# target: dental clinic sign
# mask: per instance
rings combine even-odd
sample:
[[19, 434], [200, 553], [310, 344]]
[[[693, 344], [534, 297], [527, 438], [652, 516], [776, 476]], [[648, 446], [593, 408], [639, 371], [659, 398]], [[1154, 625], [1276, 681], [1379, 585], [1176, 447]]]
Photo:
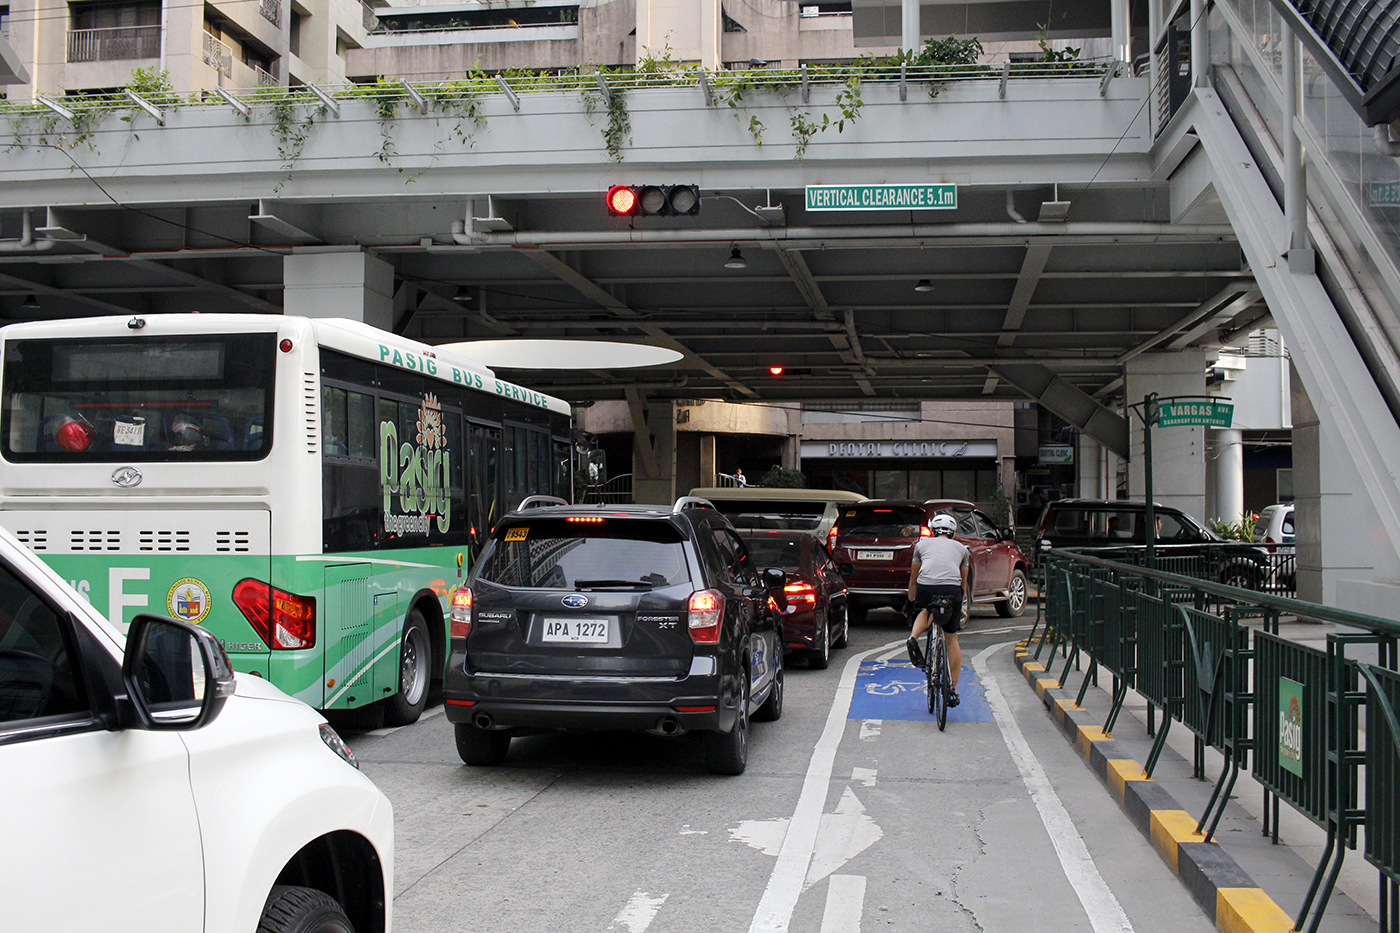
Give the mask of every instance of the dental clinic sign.
[[996, 458], [997, 445], [995, 440], [982, 440], [974, 441], [960, 440], [946, 441], [877, 440], [873, 441], [804, 441], [801, 445], [802, 459], [926, 459], [949, 458]]

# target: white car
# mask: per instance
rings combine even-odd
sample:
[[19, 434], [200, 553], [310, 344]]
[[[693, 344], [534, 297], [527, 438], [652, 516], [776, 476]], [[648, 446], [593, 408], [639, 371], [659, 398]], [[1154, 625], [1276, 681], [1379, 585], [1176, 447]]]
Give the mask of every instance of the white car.
[[351, 751], [317, 713], [256, 677], [234, 674], [216, 638], [198, 626], [158, 616], [138, 616], [125, 638], [7, 531], [0, 530], [0, 877], [4, 929], [63, 931], [296, 931], [388, 933], [392, 921], [393, 811], [387, 798], [359, 771]]

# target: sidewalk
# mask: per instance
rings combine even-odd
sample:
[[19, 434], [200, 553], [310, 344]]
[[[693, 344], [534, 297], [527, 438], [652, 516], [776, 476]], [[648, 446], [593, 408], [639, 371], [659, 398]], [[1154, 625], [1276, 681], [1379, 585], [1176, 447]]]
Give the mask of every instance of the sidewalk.
[[[1219, 930], [1243, 933], [1284, 933], [1291, 930], [1324, 849], [1326, 833], [1285, 803], [1280, 808], [1279, 845], [1271, 844], [1262, 822], [1262, 787], [1243, 768], [1211, 843], [1194, 832], [1221, 772], [1222, 755], [1207, 748], [1204, 781], [1192, 778], [1193, 736], [1180, 722], [1173, 723], [1151, 780], [1144, 779], [1142, 767], [1154, 742], [1146, 729], [1146, 700], [1130, 690], [1112, 736], [1101, 731], [1111, 706], [1111, 675], [1103, 672], [1100, 687], [1089, 687], [1082, 707], [1074, 705], [1085, 672], [1071, 670], [1064, 688], [1058, 682], [1066, 660], [1057, 655], [1052, 664], [1048, 645], [1036, 663], [1033, 644], [1015, 649], [1017, 666], [1105, 787], [1176, 873]], [[1358, 851], [1349, 850], [1336, 888], [1326, 908], [1319, 930], [1329, 933], [1375, 933], [1379, 874]], [[1159, 712], [1154, 719], [1159, 730], [1163, 721]]]

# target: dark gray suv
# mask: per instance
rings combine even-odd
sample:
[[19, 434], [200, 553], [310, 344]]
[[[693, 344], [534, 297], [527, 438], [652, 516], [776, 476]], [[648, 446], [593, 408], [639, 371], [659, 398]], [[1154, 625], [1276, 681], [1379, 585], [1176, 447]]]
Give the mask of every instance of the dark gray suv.
[[759, 571], [729, 520], [703, 500], [687, 497], [674, 505], [552, 505], [508, 513], [498, 524], [463, 588], [452, 594], [450, 658], [444, 686], [446, 716], [454, 725], [458, 753], [467, 765], [493, 765], [504, 761], [512, 736], [543, 730], [630, 729], [671, 736], [700, 732], [707, 767], [714, 773], [739, 774], [747, 764], [749, 721], [779, 719], [783, 700], [783, 643], [779, 612], [785, 602], [783, 570]]

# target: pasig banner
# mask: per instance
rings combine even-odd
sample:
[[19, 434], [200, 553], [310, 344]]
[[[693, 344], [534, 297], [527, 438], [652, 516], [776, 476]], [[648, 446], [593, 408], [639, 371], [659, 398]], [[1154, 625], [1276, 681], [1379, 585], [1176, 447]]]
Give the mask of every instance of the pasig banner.
[[433, 393], [424, 395], [417, 414], [416, 430], [410, 438], [400, 438], [398, 425], [393, 420], [380, 420], [380, 467], [384, 531], [393, 535], [430, 534], [434, 524], [439, 532], [446, 533], [451, 524], [450, 482], [450, 454], [440, 403]]

